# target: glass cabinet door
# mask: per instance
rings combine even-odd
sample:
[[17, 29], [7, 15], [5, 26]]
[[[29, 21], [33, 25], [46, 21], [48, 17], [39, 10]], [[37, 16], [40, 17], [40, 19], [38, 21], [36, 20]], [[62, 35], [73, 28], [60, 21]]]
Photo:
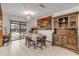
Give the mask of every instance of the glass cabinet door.
[[70, 17], [70, 27], [76, 27], [77, 23], [76, 25], [77, 21], [76, 23], [77, 19], [77, 16], [75, 15], [71, 16]]

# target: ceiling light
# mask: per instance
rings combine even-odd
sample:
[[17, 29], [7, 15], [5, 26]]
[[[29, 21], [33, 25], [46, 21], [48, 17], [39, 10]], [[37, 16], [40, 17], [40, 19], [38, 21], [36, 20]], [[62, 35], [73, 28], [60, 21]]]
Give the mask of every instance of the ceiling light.
[[29, 13], [25, 16], [27, 21], [28, 19], [29, 21], [32, 19], [32, 15]]
[[26, 20], [30, 21], [32, 18], [34, 14], [35, 13], [31, 11], [27, 11], [26, 10], [25, 15]]
[[26, 6], [24, 6], [26, 9], [25, 14], [25, 18], [27, 21], [31, 20], [33, 15], [34, 15], [34, 12], [30, 11], [30, 6], [28, 2]]

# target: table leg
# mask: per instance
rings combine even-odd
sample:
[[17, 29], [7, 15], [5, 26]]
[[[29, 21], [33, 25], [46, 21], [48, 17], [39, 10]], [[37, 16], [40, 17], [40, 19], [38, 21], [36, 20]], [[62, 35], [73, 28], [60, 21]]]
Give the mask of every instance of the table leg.
[[33, 41], [34, 49], [36, 49], [36, 43], [37, 42]]

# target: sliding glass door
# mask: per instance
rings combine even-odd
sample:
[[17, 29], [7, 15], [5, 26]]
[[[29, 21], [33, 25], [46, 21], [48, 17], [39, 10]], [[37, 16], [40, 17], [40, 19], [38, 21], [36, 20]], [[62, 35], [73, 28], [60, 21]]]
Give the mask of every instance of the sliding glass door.
[[27, 28], [27, 24], [23, 22], [21, 22], [20, 25], [20, 32], [21, 36], [20, 34], [20, 39], [24, 39], [24, 35], [26, 32]]
[[19, 40], [20, 39], [24, 39], [24, 34], [26, 33], [27, 27], [27, 23], [26, 22], [16, 21], [12, 21], [11, 19], [10, 23], [10, 27], [11, 37], [11, 41]]

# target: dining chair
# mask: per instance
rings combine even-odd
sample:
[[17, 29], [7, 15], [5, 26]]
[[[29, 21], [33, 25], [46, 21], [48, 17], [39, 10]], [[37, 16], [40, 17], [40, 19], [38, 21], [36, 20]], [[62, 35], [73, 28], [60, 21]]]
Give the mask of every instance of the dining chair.
[[40, 44], [40, 47], [42, 51], [43, 46], [47, 47], [46, 44], [46, 39], [47, 37], [45, 35], [40, 38], [38, 36], [37, 45]]
[[25, 45], [28, 45], [28, 49], [29, 47], [30, 46], [32, 41], [31, 38], [31, 37], [26, 36], [25, 39]]
[[26, 37], [25, 42], [25, 47], [27, 44], [29, 49], [30, 46], [33, 46], [35, 50], [36, 48], [35, 40], [34, 42], [31, 38], [31, 37], [26, 36], [25, 39]]

